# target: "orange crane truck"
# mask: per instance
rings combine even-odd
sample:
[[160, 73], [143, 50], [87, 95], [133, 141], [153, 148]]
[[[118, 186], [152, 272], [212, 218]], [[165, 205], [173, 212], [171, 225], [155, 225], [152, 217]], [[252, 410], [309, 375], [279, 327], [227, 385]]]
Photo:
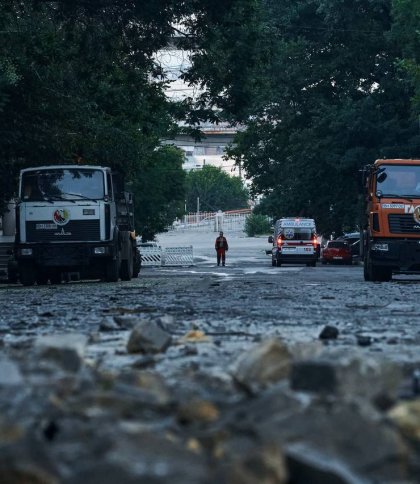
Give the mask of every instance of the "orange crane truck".
[[360, 241], [361, 254], [364, 264], [364, 277], [366, 281], [390, 281], [393, 274], [420, 274], [420, 160], [404, 159], [382, 159], [364, 168], [364, 178], [366, 185], [366, 209], [365, 220]]

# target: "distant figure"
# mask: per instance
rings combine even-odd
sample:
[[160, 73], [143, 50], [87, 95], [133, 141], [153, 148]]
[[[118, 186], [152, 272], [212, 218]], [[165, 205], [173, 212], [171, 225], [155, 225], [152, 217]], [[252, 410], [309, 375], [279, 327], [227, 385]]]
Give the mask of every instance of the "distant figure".
[[216, 239], [215, 244], [215, 249], [217, 253], [217, 265], [219, 266], [221, 261], [223, 266], [225, 266], [225, 263], [226, 253], [228, 250], [228, 245], [227, 240], [224, 236], [222, 231], [221, 231]]

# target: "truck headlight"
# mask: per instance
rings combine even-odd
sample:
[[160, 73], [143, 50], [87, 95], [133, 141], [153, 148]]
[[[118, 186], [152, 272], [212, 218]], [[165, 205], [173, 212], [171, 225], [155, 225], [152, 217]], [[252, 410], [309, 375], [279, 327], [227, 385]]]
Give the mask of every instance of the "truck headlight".
[[95, 247], [94, 250], [94, 254], [97, 255], [102, 255], [106, 254], [106, 247]]
[[377, 251], [388, 251], [389, 249], [388, 244], [386, 243], [374, 243], [372, 246], [372, 250]]
[[31, 256], [33, 253], [33, 249], [31, 248], [22, 248], [20, 251], [21, 255], [24, 256]]

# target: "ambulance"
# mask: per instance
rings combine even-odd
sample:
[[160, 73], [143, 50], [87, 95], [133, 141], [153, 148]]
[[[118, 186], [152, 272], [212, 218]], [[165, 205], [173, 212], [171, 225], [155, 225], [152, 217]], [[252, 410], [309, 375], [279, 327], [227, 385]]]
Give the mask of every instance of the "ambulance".
[[280, 266], [285, 263], [300, 264], [315, 267], [320, 253], [320, 248], [314, 219], [304, 218], [283, 218], [276, 221], [274, 229], [274, 235], [269, 237], [268, 242], [273, 245], [271, 253], [272, 257], [272, 266]]

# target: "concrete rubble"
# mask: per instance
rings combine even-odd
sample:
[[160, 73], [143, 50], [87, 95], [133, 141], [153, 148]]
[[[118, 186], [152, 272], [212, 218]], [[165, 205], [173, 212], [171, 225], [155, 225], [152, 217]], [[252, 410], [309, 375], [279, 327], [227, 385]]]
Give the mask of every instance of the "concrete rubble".
[[[37, 338], [30, 349], [3, 348], [0, 357], [0, 482], [27, 482], [58, 483], [95, 482], [103, 484], [115, 482], [259, 483], [316, 482], [356, 483], [363, 482], [416, 482], [420, 452], [420, 399], [398, 400], [398, 389], [404, 379], [402, 373], [388, 362], [322, 353], [319, 349], [288, 346], [286, 342], [274, 337], [253, 344], [231, 362], [224, 374], [200, 378], [200, 367], [185, 367], [181, 385], [157, 370], [122, 367], [117, 370], [102, 370], [83, 357], [90, 352], [90, 343], [77, 332]], [[147, 345], [159, 327], [149, 320], [150, 332], [145, 332], [146, 320], [131, 331], [148, 335]], [[153, 350], [169, 347], [166, 335], [158, 332], [157, 343]], [[379, 397], [387, 401], [386, 409], [377, 404]]]

